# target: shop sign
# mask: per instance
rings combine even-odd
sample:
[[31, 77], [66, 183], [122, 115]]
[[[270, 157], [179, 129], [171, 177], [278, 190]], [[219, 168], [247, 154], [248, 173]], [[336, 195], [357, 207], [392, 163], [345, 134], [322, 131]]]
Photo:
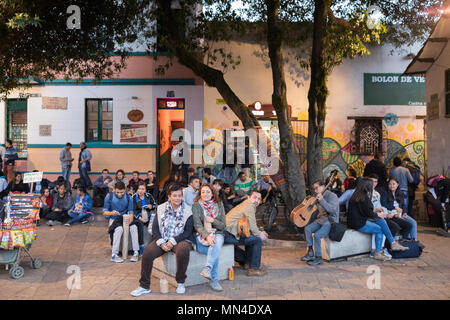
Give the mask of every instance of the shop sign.
[[157, 105], [158, 109], [184, 109], [185, 105], [185, 99], [183, 98], [158, 98], [157, 101]]
[[42, 109], [62, 109], [67, 110], [68, 99], [67, 97], [63, 98], [57, 97], [42, 97]]
[[147, 124], [121, 124], [120, 135], [120, 142], [123, 143], [136, 142], [143, 143], [147, 143]]
[[364, 73], [364, 105], [398, 105], [421, 106], [425, 106], [426, 101], [425, 90], [425, 78], [421, 76], [403, 76], [399, 73]]

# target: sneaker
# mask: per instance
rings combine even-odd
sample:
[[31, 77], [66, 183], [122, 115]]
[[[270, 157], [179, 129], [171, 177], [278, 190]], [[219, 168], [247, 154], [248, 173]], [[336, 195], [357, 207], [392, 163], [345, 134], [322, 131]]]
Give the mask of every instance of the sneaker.
[[143, 245], [141, 246], [140, 247], [140, 254], [143, 255], [144, 254], [145, 246]]
[[223, 289], [221, 285], [220, 285], [218, 281], [210, 281], [210, 283], [209, 283], [211, 288], [215, 291], [223, 291]]
[[48, 220], [50, 221], [47, 221], [46, 225], [51, 226], [55, 225], [53, 224], [53, 220]]
[[200, 275], [209, 280], [212, 280], [211, 273], [211, 271], [209, 267], [204, 267], [200, 274]]
[[248, 271], [247, 275], [250, 276], [264, 276], [267, 272], [266, 270], [262, 269], [248, 269]]
[[375, 253], [374, 258], [374, 259], [382, 261], [388, 261], [392, 259], [385, 255], [384, 255], [383, 251], [382, 251]]
[[120, 257], [115, 254], [113, 255], [112, 256], [111, 261], [114, 262], [118, 263], [122, 263], [124, 260], [120, 258]]
[[407, 247], [403, 246], [396, 241], [392, 243], [391, 244], [391, 250], [394, 251], [404, 251], [409, 250], [409, 247]]
[[86, 219], [82, 221], [81, 220], [81, 224], [85, 224], [88, 223], [88, 220]]
[[392, 256], [386, 248], [384, 248], [383, 251], [384, 255], [390, 258], [392, 258]]
[[62, 225], [62, 222], [58, 221], [53, 221], [53, 225]]
[[371, 251], [369, 255], [370, 258], [374, 258], [375, 252], [376, 251]]
[[184, 283], [179, 283], [177, 287], [176, 292], [178, 294], [184, 294], [186, 290], [185, 287]]
[[64, 226], [70, 227], [71, 226], [70, 223], [65, 223]]
[[323, 260], [322, 257], [316, 257], [312, 260], [307, 262], [308, 265], [313, 266], [321, 265], [323, 264]]
[[420, 249], [421, 248], [423, 251], [425, 249], [425, 245], [424, 245], [418, 241], [417, 242], [417, 243]]
[[133, 256], [130, 258], [130, 262], [137, 262], [139, 259], [139, 252], [135, 251], [137, 252], [134, 252]]
[[137, 297], [147, 294], [151, 293], [151, 289], [145, 289], [139, 286], [138, 288], [131, 292], [131, 294], [133, 297]]

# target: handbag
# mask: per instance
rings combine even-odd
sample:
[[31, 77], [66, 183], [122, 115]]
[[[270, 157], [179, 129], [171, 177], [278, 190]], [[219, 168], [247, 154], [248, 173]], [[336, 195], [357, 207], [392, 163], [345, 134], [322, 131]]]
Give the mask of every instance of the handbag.
[[90, 162], [89, 160], [84, 163], [86, 164], [85, 167], [86, 171], [89, 172], [91, 171], [91, 167]]
[[250, 237], [249, 223], [248, 218], [240, 218], [238, 225], [238, 234], [240, 237], [242, 236], [246, 238]]
[[342, 239], [344, 235], [347, 228], [346, 227], [344, 224], [334, 222], [332, 223], [331, 224], [331, 228], [329, 234], [329, 238], [330, 240], [340, 242]]

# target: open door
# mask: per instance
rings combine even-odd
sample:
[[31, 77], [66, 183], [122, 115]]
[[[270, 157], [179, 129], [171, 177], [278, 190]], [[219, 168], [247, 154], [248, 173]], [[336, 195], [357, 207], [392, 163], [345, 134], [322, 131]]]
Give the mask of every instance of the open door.
[[184, 99], [176, 98], [159, 98], [157, 101], [158, 108], [157, 113], [158, 132], [157, 151], [157, 175], [160, 187], [162, 187], [169, 178], [172, 167], [171, 154], [173, 148], [177, 142], [172, 140], [172, 132], [178, 129], [184, 129], [185, 125], [184, 120], [185, 120], [184, 109]]

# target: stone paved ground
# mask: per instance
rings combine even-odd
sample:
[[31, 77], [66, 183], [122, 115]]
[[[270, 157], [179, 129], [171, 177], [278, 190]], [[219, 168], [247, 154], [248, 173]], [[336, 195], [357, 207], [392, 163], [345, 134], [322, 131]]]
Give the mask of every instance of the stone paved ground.
[[[263, 264], [268, 270], [268, 275], [263, 278], [248, 278], [243, 270], [235, 269], [235, 281], [223, 281], [224, 293], [215, 293], [205, 284], [187, 288], [186, 295], [180, 296], [175, 294], [175, 287], [170, 287], [170, 293], [165, 295], [159, 294], [159, 279], [153, 276], [151, 288], [154, 293], [137, 299], [196, 299], [200, 300], [213, 299], [430, 299], [450, 299], [450, 239], [437, 236], [432, 228], [420, 227], [419, 234], [420, 240], [427, 246], [420, 259], [404, 260], [395, 260], [383, 263], [366, 257], [339, 262], [327, 263], [319, 267], [310, 267], [298, 259], [305, 253], [305, 248], [292, 248], [269, 246], [263, 248]], [[109, 239], [106, 230], [106, 223], [101, 217], [95, 223], [70, 227], [58, 226], [51, 228], [46, 225], [39, 227], [39, 240], [34, 243], [31, 251], [33, 255], [43, 260], [44, 264], [42, 268], [37, 270], [30, 269], [28, 257], [21, 264], [25, 269], [25, 276], [18, 280], [13, 280], [3, 266], [0, 266], [0, 299], [134, 299], [128, 294], [137, 287], [140, 271], [140, 262], [116, 264], [109, 261], [110, 255]], [[381, 290], [367, 288], [367, 268], [371, 265], [378, 265], [381, 271]], [[78, 265], [81, 271], [81, 289], [67, 289], [67, 280], [70, 276], [66, 271], [69, 265]]]

